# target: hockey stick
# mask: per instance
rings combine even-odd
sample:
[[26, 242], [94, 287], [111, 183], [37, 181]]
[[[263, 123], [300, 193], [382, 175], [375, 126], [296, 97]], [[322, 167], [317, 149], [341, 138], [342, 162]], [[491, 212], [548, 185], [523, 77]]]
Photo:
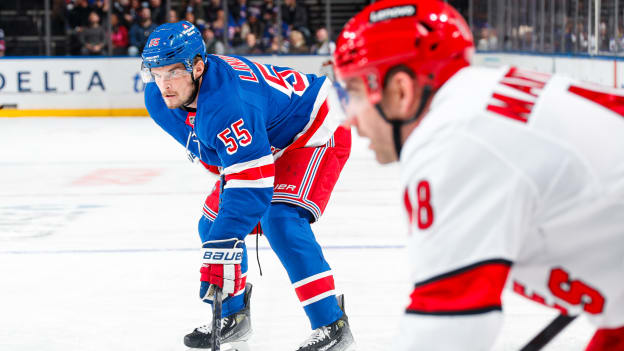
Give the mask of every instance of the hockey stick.
[[560, 314], [554, 319], [538, 334], [522, 348], [521, 347], [520, 351], [535, 351], [540, 350], [547, 344], [564, 329], [568, 325], [577, 317], [573, 316], [564, 315]]
[[221, 325], [222, 301], [222, 291], [220, 287], [215, 285], [214, 288], [213, 313], [212, 326], [212, 330], [211, 351], [220, 351]]

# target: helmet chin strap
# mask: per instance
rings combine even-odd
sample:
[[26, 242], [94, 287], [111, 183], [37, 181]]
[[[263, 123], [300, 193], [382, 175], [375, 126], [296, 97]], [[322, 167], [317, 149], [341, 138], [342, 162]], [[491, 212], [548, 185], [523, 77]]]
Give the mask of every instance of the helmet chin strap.
[[189, 98], [183, 105], [183, 107], [188, 108], [188, 105], [192, 104], [195, 100], [197, 97], [199, 89], [199, 79], [195, 79], [194, 74], [195, 73], [191, 71], [191, 75], [192, 81], [194, 86], [193, 91]]
[[402, 148], [401, 137], [401, 133], [402, 127], [406, 124], [412, 123], [420, 118], [432, 94], [433, 90], [430, 85], [426, 85], [423, 89], [419, 107], [417, 111], [413, 117], [407, 120], [403, 120], [393, 119], [388, 118], [381, 106], [380, 103], [375, 104], [375, 107], [383, 119], [392, 126], [393, 140], [394, 145], [397, 157], [397, 159], [400, 159], [401, 152]]

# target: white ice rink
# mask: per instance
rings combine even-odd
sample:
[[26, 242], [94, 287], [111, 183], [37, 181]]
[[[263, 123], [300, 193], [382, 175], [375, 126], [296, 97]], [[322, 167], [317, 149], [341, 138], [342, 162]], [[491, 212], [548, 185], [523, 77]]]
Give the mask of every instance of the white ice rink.
[[[135, 350], [149, 351], [186, 350], [182, 343], [183, 335], [210, 319], [210, 307], [198, 300], [200, 245], [196, 229], [205, 197], [212, 187], [214, 178], [187, 160], [183, 149], [148, 118], [0, 118], [0, 351]], [[367, 142], [356, 138], [351, 158], [345, 168], [324, 216], [313, 228], [334, 271], [337, 288], [346, 295], [346, 308], [359, 351], [389, 350], [410, 291], [406, 268], [406, 234], [396, 166], [380, 167], [375, 163]], [[251, 312], [255, 334], [250, 341], [252, 351], [293, 351], [311, 333], [309, 325], [283, 269], [264, 238], [260, 238], [259, 253], [264, 276], [260, 277], [255, 257], [255, 237], [248, 237], [247, 242], [250, 254], [249, 279], [254, 285]], [[554, 312], [515, 296], [506, 295], [505, 324], [494, 350], [517, 350], [554, 316]], [[550, 350], [582, 350], [594, 331], [584, 319], [578, 319], [545, 349]]]

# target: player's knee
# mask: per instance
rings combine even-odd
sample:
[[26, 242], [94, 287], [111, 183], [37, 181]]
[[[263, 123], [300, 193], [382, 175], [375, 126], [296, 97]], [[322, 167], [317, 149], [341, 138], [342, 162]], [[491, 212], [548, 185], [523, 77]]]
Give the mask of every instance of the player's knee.
[[289, 227], [291, 229], [297, 226], [309, 226], [310, 220], [314, 218], [310, 212], [300, 207], [282, 203], [273, 203], [266, 212], [261, 222], [262, 228], [267, 234], [267, 236], [272, 235], [277, 235], [288, 232]]
[[273, 249], [278, 255], [284, 251], [290, 251], [297, 250], [298, 245], [307, 245], [307, 243], [314, 242], [315, 238], [310, 226], [310, 218], [312, 218], [312, 214], [306, 210], [297, 206], [279, 203], [271, 205], [261, 222], [263, 230]]

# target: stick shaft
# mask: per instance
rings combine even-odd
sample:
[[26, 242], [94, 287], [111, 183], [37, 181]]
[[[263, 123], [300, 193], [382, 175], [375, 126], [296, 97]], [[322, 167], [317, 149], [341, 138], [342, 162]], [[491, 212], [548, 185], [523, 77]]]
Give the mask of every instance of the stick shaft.
[[213, 309], [212, 330], [211, 351], [220, 351], [221, 324], [222, 302], [222, 292], [221, 288], [215, 285], [214, 287], [215, 293], [213, 303]]
[[540, 350], [547, 344], [573, 321], [577, 316], [559, 315], [554, 319], [538, 334], [528, 343], [519, 351], [535, 351]]

